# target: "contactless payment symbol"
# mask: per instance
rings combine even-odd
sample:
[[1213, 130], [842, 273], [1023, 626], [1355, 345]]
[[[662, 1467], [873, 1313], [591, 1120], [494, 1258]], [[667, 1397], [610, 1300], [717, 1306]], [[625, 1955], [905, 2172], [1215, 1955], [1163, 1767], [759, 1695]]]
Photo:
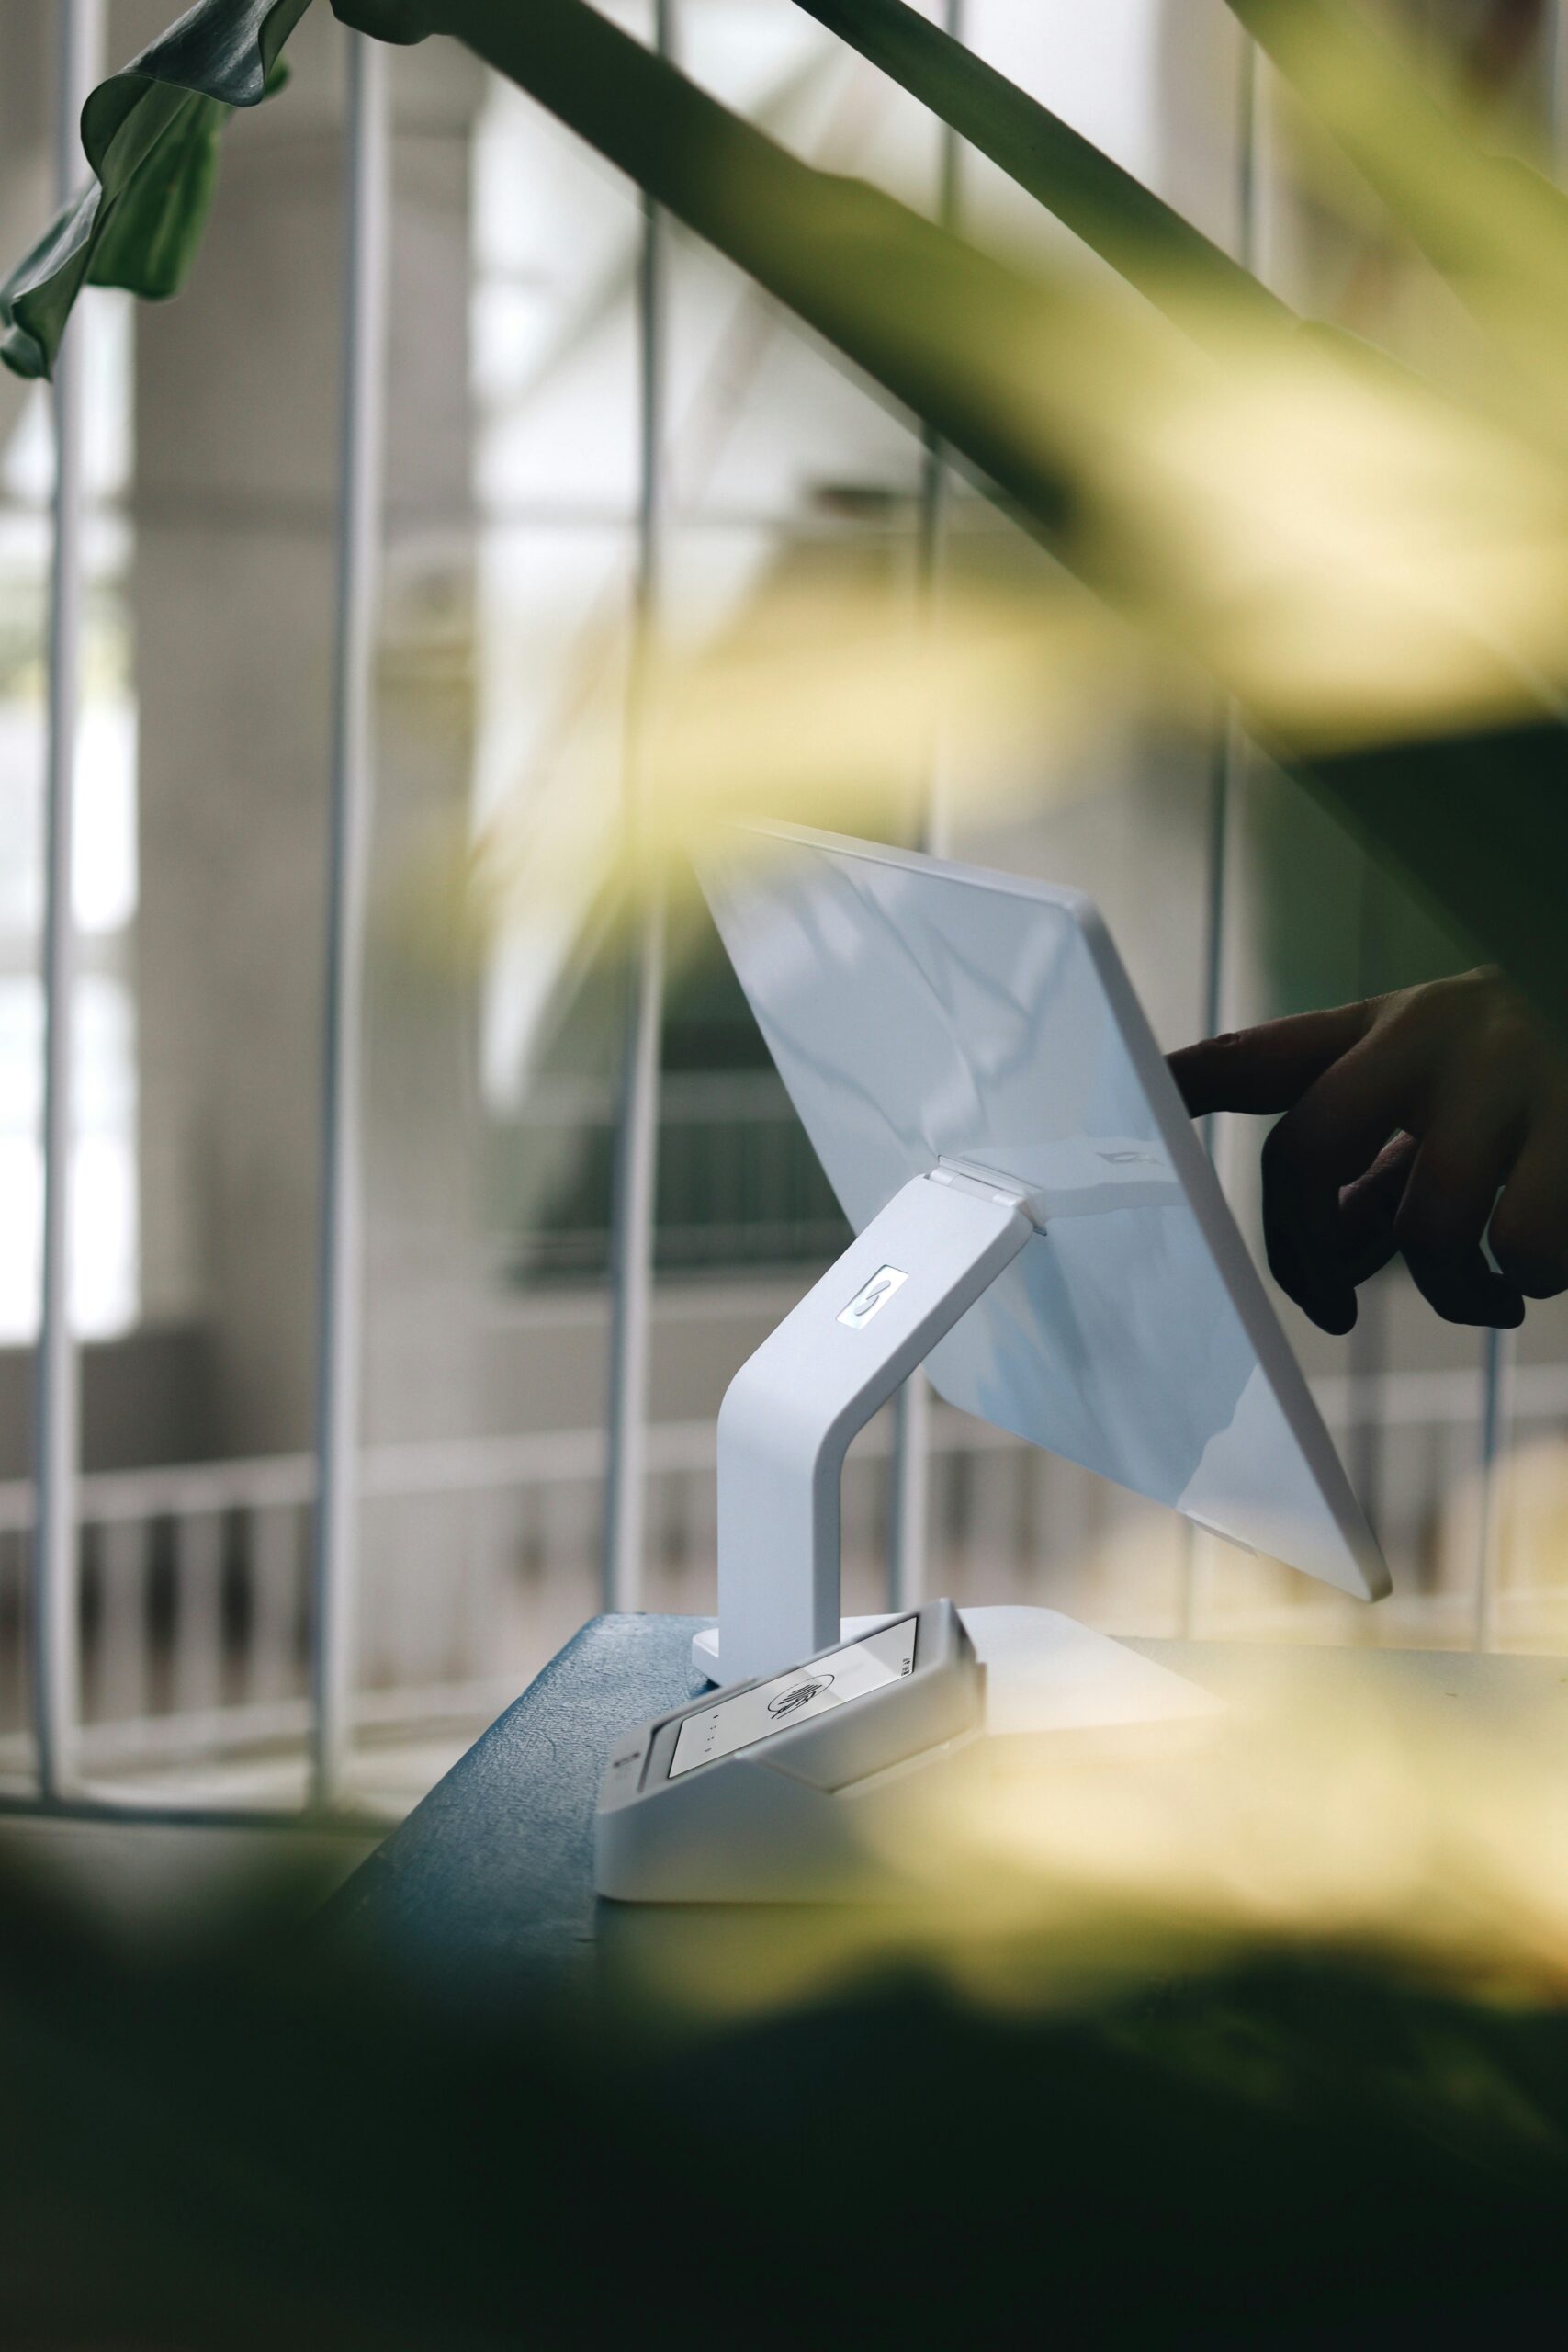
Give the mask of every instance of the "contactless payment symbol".
[[823, 1690], [831, 1687], [834, 1677], [829, 1673], [824, 1673], [793, 1684], [768, 1702], [768, 1713], [776, 1718], [786, 1718], [807, 1704]]
[[852, 1329], [863, 1329], [908, 1279], [906, 1272], [886, 1264], [874, 1273], [837, 1317], [839, 1323]]

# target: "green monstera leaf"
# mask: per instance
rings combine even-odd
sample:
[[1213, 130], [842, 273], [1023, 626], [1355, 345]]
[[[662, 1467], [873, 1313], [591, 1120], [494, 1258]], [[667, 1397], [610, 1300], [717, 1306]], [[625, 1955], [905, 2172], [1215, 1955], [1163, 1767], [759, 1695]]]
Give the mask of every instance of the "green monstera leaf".
[[217, 184], [220, 138], [230, 109], [215, 99], [193, 95], [147, 155], [118, 203], [99, 211], [100, 224], [90, 269], [92, 283], [126, 288], [150, 300], [167, 299], [178, 291], [199, 243]]
[[0, 356], [17, 375], [50, 375], [68, 316], [84, 284], [115, 285], [152, 300], [176, 292], [200, 241], [216, 181], [218, 138], [230, 109], [257, 105], [277, 86], [282, 50], [310, 0], [200, 0], [175, 25], [90, 95], [82, 116], [83, 146], [94, 177], [80, 198], [63, 210], [0, 289]]
[[347, 27], [373, 38], [396, 45], [415, 45], [445, 27], [446, 12], [438, 0], [333, 0], [333, 14]]

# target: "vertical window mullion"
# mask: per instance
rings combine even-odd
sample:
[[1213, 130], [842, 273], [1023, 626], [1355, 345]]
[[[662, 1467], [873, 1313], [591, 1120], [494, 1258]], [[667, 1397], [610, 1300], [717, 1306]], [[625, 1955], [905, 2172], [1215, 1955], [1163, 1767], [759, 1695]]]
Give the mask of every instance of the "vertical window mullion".
[[[1210, 762], [1200, 1034], [1212, 1036], [1224, 1025], [1227, 995], [1226, 939], [1238, 798], [1247, 770], [1247, 746], [1234, 706], [1226, 704], [1217, 716]], [[1238, 28], [1240, 77], [1237, 96], [1235, 247], [1237, 259], [1252, 273], [1263, 276], [1258, 119], [1261, 97], [1258, 52], [1251, 36]], [[1201, 1556], [1209, 1539], [1189, 1521], [1183, 1530], [1178, 1601], [1178, 1634], [1186, 1640], [1196, 1636], [1201, 1603]], [[1203, 1121], [1203, 1138], [1212, 1160], [1221, 1164], [1221, 1134], [1215, 1114]]]
[[[1491, 1329], [1483, 1335], [1479, 1449], [1479, 1505], [1472, 1635], [1472, 1647], [1483, 1653], [1495, 1646], [1497, 1609], [1506, 1562], [1507, 1460], [1511, 1433], [1514, 1371], [1518, 1349], [1515, 1333]], [[1561, 183], [1568, 155], [1568, 0], [1550, 0], [1541, 54], [1545, 86], [1545, 126], [1553, 175]]]
[[311, 1699], [311, 1793], [318, 1807], [339, 1803], [350, 1748], [355, 1663], [355, 1580], [362, 1337], [363, 1230], [361, 1117], [361, 1026], [366, 887], [373, 798], [373, 687], [385, 400], [389, 149], [387, 54], [382, 43], [350, 31], [344, 168], [344, 325], [340, 397], [340, 473], [331, 769], [317, 1311], [316, 1500], [312, 1544]]
[[[79, 1471], [79, 1366], [71, 1318], [70, 1250], [77, 957], [73, 888], [76, 748], [79, 720], [84, 576], [85, 409], [81, 318], [66, 329], [56, 361], [53, 394], [55, 448], [48, 650], [43, 979], [43, 1232], [34, 1446], [35, 1511], [32, 1611], [34, 1718], [40, 1795], [51, 1802], [69, 1792], [76, 1777], [79, 1662], [76, 1487]], [[84, 174], [79, 123], [85, 99], [100, 74], [104, 29], [102, 0], [58, 0], [53, 144], [57, 201], [63, 207], [79, 193]]]
[[[663, 881], [637, 851], [644, 826], [641, 740], [648, 667], [657, 643], [664, 535], [667, 282], [667, 229], [659, 208], [644, 195], [637, 288], [639, 472], [631, 653], [627, 694], [622, 897], [631, 921], [621, 1080], [617, 1103], [610, 1245], [611, 1325], [602, 1586], [606, 1609], [633, 1611], [642, 1605], [649, 1331], [652, 1298], [665, 948]], [[660, 56], [671, 57], [675, 47], [674, 0], [655, 0], [654, 44]]]
[[[929, 1530], [931, 1389], [923, 1371], [918, 1368], [899, 1386], [894, 1403], [887, 1571], [889, 1606], [896, 1610], [915, 1606], [925, 1598]], [[916, 551], [916, 628], [931, 634], [939, 628], [944, 533], [950, 479], [942, 440], [929, 428], [924, 430]], [[948, 831], [941, 796], [939, 725], [934, 722], [924, 749], [925, 772], [917, 781], [916, 845], [938, 856], [948, 854]], [[944, 228], [954, 231], [959, 223], [963, 142], [949, 123], [940, 126], [937, 219]], [[942, 28], [952, 40], [965, 40], [965, 0], [943, 0]]]

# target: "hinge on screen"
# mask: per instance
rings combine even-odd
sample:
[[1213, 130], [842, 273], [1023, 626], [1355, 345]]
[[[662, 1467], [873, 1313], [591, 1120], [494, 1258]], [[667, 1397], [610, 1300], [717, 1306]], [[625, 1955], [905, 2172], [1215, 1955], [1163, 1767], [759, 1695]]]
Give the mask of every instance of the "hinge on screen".
[[998, 1203], [1021, 1206], [1039, 1230], [1044, 1231], [1045, 1221], [1043, 1204], [1028, 1187], [1014, 1178], [988, 1169], [979, 1163], [942, 1155], [936, 1168], [928, 1172], [930, 1182], [949, 1185]]

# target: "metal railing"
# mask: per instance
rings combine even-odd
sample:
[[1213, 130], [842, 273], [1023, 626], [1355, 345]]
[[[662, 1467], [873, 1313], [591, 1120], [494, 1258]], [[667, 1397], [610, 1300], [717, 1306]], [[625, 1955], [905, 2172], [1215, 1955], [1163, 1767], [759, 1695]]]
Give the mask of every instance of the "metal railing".
[[[327, 1811], [344, 1803], [353, 1736], [368, 1724], [474, 1713], [529, 1663], [523, 1637], [507, 1673], [479, 1672], [448, 1621], [475, 1578], [526, 1580], [547, 1557], [570, 1610], [603, 1590], [618, 1606], [698, 1589], [712, 1445], [711, 1425], [648, 1425], [645, 1373], [652, 1219], [651, 1141], [658, 1106], [659, 918], [649, 915], [640, 946], [621, 1111], [613, 1391], [605, 1429], [423, 1448], [364, 1449], [359, 1442], [358, 993], [372, 753], [370, 722], [386, 290], [388, 100], [384, 54], [349, 33], [340, 527], [322, 1136], [319, 1419], [313, 1455], [157, 1472], [79, 1476], [75, 1361], [66, 1295], [73, 951], [70, 865], [81, 601], [81, 410], [74, 329], [66, 334], [54, 399], [57, 461], [49, 674], [45, 1245], [34, 1480], [0, 1488], [1, 1603], [11, 1626], [28, 1620], [31, 1696], [12, 1705], [4, 1761], [49, 1804], [67, 1801], [89, 1774], [308, 1736], [311, 1775], [297, 1800]], [[973, 1541], [1025, 1562], [1020, 1530], [1038, 1523], [1006, 1498], [1073, 1475], [1035, 1461], [1020, 1473], [1011, 1443], [915, 1410], [903, 1421], [901, 1589], [919, 1586], [926, 1447], [933, 1466], [931, 1522], [946, 1521], [944, 1575], [956, 1590], [954, 1481], [968, 1478]], [[1499, 1628], [1496, 1467], [1506, 1451], [1506, 1351], [1490, 1345], [1474, 1374], [1400, 1375], [1370, 1384], [1390, 1425], [1472, 1433], [1480, 1409], [1479, 1532], [1454, 1631], [1483, 1646]], [[411, 1577], [406, 1532], [378, 1554], [364, 1534], [379, 1507], [413, 1503], [496, 1513], [461, 1575], [445, 1580], [438, 1636], [416, 1607], [400, 1638], [354, 1597], [393, 1569]], [[638, 293], [642, 355], [638, 627], [653, 626], [661, 529], [660, 221], [647, 210]], [[101, 68], [102, 0], [59, 0], [55, 158], [62, 193], [80, 176], [80, 99]], [[875, 1506], [846, 1507], [853, 1576], [885, 1573], [886, 1464]], [[1568, 1373], [1517, 1371], [1512, 1382], [1512, 1419], [1568, 1418]], [[932, 594], [941, 561], [942, 452], [931, 450], [926, 504]], [[1218, 860], [1207, 994], [1216, 1008], [1224, 994]], [[545, 1543], [536, 1522], [574, 1493], [577, 1532]], [[891, 1442], [883, 1422], [856, 1460], [874, 1467]], [[675, 0], [659, 0], [656, 38], [671, 47]], [[943, 158], [950, 206], [957, 155]]]
[[[99, 1791], [199, 1784], [215, 1804], [243, 1766], [248, 1787], [277, 1805], [302, 1802], [308, 1783], [301, 1751], [314, 1720], [309, 1531], [320, 1478], [316, 1456], [300, 1454], [87, 1476], [79, 1480], [74, 1643], [82, 1675], [73, 1734], [81, 1774]], [[608, 1436], [597, 1426], [548, 1433], [367, 1448], [358, 1455], [355, 1506], [361, 1591], [359, 1668], [343, 1711], [345, 1736], [365, 1746], [342, 1785], [362, 1802], [378, 1788], [378, 1760], [417, 1742], [448, 1729], [460, 1743], [487, 1723], [596, 1606]], [[944, 1591], [1065, 1602], [1124, 1633], [1170, 1633], [1182, 1605], [1180, 1530], [1166, 1512], [1105, 1493], [1081, 1474], [938, 1403], [930, 1413], [931, 1547]], [[1473, 1635], [1474, 1498], [1446, 1521], [1427, 1514], [1430, 1465], [1470, 1442], [1475, 1400], [1468, 1374], [1393, 1374], [1374, 1389], [1343, 1377], [1317, 1383], [1318, 1403], [1343, 1441], [1364, 1412], [1410, 1442], [1401, 1489], [1386, 1498], [1406, 1590], [1393, 1609], [1361, 1613], [1299, 1580], [1258, 1581], [1213, 1609], [1216, 1630], [1240, 1635], [1468, 1645]], [[715, 1426], [706, 1419], [650, 1424], [645, 1431], [645, 1593], [650, 1606], [705, 1612], [714, 1600]], [[0, 1791], [26, 1788], [32, 1747], [20, 1655], [35, 1496], [29, 1480], [0, 1484]], [[852, 1453], [844, 1495], [846, 1589], [868, 1608], [885, 1592], [896, 1425], [883, 1414]], [[1551, 1646], [1568, 1623], [1568, 1589], [1542, 1570], [1549, 1551], [1515, 1528], [1509, 1575], [1490, 1594], [1494, 1625], [1514, 1643]], [[1559, 1442], [1568, 1425], [1568, 1366], [1542, 1366], [1515, 1375], [1514, 1416]]]

